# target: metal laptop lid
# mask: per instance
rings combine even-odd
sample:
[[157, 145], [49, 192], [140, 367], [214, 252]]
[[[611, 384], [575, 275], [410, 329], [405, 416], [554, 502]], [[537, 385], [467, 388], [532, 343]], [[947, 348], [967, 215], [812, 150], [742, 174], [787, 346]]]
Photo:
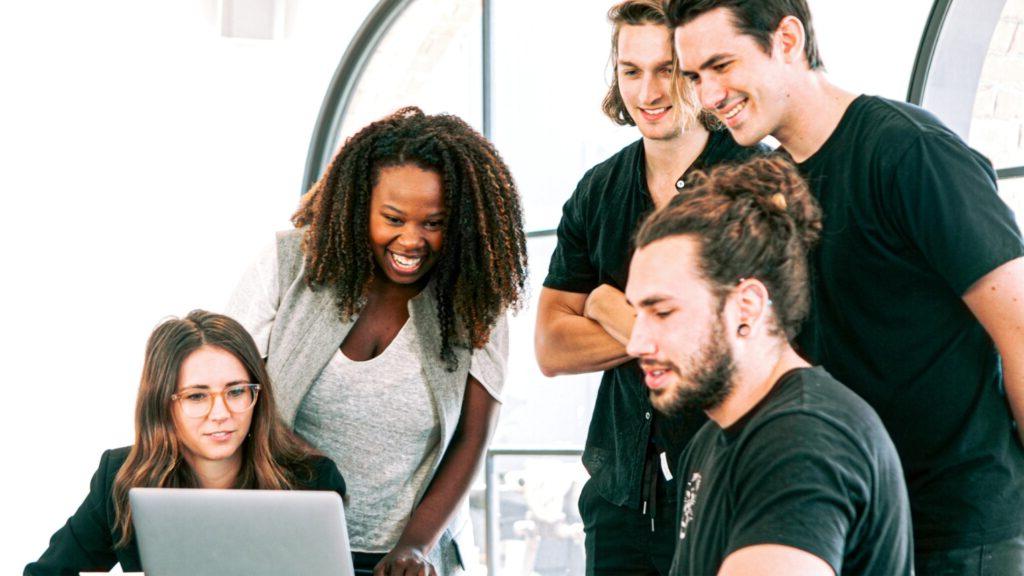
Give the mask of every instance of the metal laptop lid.
[[309, 576], [354, 576], [341, 496], [333, 491], [302, 491], [132, 488], [129, 493], [134, 526], [143, 568], [147, 576], [278, 576], [290, 574]]

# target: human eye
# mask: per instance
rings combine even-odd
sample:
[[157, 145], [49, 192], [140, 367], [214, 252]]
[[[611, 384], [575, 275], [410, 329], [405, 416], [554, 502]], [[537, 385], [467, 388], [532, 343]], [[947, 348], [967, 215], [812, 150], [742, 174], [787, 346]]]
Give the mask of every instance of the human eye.
[[248, 392], [249, 387], [248, 384], [242, 384], [238, 385], [232, 386], [225, 391], [225, 395], [229, 398], [240, 398], [245, 396]]
[[733, 61], [727, 61], [715, 64], [712, 68], [716, 73], [722, 73], [726, 72], [731, 65]]
[[675, 310], [673, 309], [658, 309], [653, 312], [656, 317], [662, 319], [667, 318], [673, 314]]
[[209, 397], [209, 393], [202, 391], [188, 391], [183, 394], [182, 398], [189, 402], [194, 403], [199, 403], [206, 402]]
[[401, 219], [397, 217], [390, 215], [385, 214], [383, 217], [385, 221], [389, 224], [394, 225], [401, 225], [402, 223]]
[[638, 75], [638, 71], [636, 69], [628, 68], [622, 70], [622, 75], [626, 77], [634, 77]]
[[429, 230], [439, 230], [443, 229], [444, 225], [444, 220], [433, 220], [425, 222], [424, 226]]

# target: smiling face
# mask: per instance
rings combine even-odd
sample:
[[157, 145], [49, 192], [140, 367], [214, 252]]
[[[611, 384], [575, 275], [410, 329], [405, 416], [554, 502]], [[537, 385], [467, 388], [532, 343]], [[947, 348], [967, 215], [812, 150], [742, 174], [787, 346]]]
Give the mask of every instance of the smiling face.
[[[745, 146], [752, 146], [770, 134], [784, 140], [783, 133], [793, 113], [789, 108], [788, 78], [793, 70], [786, 57], [787, 52], [778, 46], [777, 33], [770, 55], [751, 36], [741, 33], [734, 24], [731, 12], [723, 7], [703, 14], [674, 31], [674, 42], [683, 75], [693, 81], [702, 106], [713, 113], [730, 131], [737, 142]], [[804, 70], [807, 64], [801, 60]]]
[[617, 49], [616, 72], [620, 95], [628, 112], [645, 138], [655, 140], [670, 140], [682, 135], [682, 121], [680, 112], [673, 102], [673, 85], [678, 79], [673, 70], [671, 35], [664, 26], [655, 24], [623, 25], [619, 31]]
[[414, 284], [424, 279], [438, 259], [444, 236], [445, 214], [443, 191], [440, 176], [434, 171], [422, 169], [412, 164], [381, 168], [372, 192], [369, 221], [369, 235], [372, 253], [380, 270], [386, 279], [397, 284]]
[[[172, 408], [172, 415], [177, 436], [183, 447], [183, 457], [194, 470], [199, 470], [212, 463], [225, 463], [240, 464], [242, 456], [241, 448], [249, 431], [253, 414], [252, 410], [234, 414], [228, 410], [223, 397], [216, 397], [210, 412], [204, 417], [190, 417], [185, 415], [181, 401], [174, 401]], [[204, 345], [187, 356], [181, 365], [176, 393], [189, 390], [216, 393], [233, 384], [249, 382], [250, 376], [241, 361], [232, 354], [221, 348]]]
[[721, 404], [731, 391], [734, 364], [718, 299], [698, 272], [698, 243], [687, 236], [673, 236], [652, 243], [637, 250], [632, 259], [626, 295], [638, 313], [626, 351], [639, 359], [652, 404], [662, 413], [675, 414], [689, 406], [709, 411]]

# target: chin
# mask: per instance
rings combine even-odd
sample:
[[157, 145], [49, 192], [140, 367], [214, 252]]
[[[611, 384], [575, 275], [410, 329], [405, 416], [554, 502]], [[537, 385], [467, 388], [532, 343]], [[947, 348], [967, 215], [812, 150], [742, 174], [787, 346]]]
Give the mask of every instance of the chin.
[[678, 393], [673, 385], [668, 387], [649, 391], [649, 399], [653, 407], [660, 413], [671, 416], [677, 413], [679, 409], [678, 404]]

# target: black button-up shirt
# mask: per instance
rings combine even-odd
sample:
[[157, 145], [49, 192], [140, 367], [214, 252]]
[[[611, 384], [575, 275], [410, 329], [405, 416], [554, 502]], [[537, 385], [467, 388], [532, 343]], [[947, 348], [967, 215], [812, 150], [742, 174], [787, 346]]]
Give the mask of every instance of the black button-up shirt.
[[[552, 257], [544, 287], [570, 292], [587, 293], [604, 283], [625, 291], [635, 228], [655, 208], [646, 183], [644, 146], [642, 138], [591, 169], [584, 175], [570, 199], [565, 203], [557, 234], [558, 242]], [[694, 411], [670, 418], [656, 413], [649, 401], [642, 373], [636, 361], [629, 361], [604, 372], [597, 398], [583, 456], [583, 462], [600, 494], [611, 503], [637, 508], [640, 504], [644, 461], [650, 442], [665, 452], [673, 469], [682, 450], [706, 419], [702, 412]], [[768, 148], [744, 148], [735, 143], [727, 131], [712, 132], [704, 150], [689, 170], [708, 168], [720, 163], [741, 161]]]

